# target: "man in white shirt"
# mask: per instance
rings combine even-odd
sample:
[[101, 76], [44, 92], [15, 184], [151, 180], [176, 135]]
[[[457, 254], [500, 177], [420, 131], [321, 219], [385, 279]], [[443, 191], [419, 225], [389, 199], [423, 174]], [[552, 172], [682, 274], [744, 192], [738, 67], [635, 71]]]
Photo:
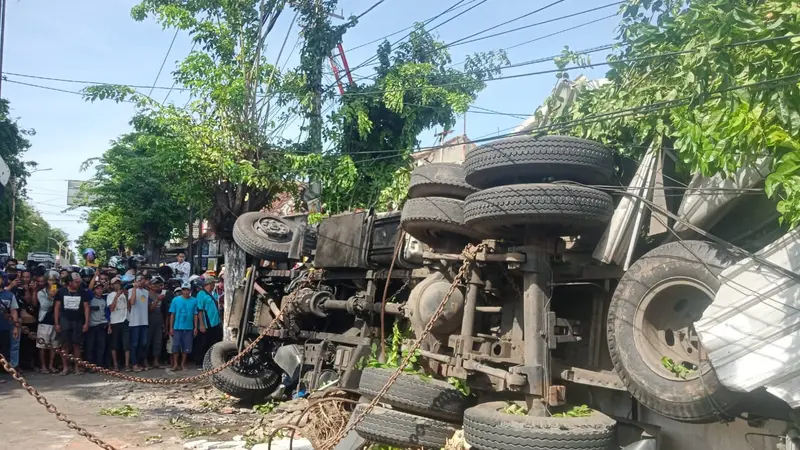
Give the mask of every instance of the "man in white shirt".
[[188, 280], [191, 275], [191, 264], [185, 260], [186, 258], [185, 252], [179, 251], [177, 255], [177, 261], [169, 264], [169, 267], [173, 270], [175, 277], [183, 280], [188, 282]]
[[133, 367], [133, 371], [137, 372], [148, 369], [146, 357], [149, 309], [149, 294], [148, 290], [144, 288], [144, 279], [141, 275], [136, 277], [133, 287], [127, 293], [127, 297], [129, 308], [128, 316], [130, 339], [130, 357]]

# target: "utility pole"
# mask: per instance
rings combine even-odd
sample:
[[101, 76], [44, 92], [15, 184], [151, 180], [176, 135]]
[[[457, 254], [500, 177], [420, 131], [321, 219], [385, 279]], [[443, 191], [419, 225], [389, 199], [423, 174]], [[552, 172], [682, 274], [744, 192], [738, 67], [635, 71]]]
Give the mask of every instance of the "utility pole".
[[[309, 83], [313, 91], [313, 99], [311, 109], [311, 115], [309, 119], [309, 142], [311, 146], [311, 152], [322, 153], [322, 117], [321, 113], [322, 105], [322, 89], [323, 73], [322, 68], [323, 66], [324, 56], [316, 49], [313, 64], [313, 70], [310, 70]], [[316, 10], [315, 27], [318, 32], [320, 28], [327, 25], [327, 16], [322, 17], [322, 9], [321, 0], [316, 0]]]
[[188, 233], [186, 255], [186, 260], [190, 263], [191, 267], [194, 267], [193, 258], [193, 245], [192, 247], [193, 239], [193, 221], [194, 223], [192, 207], [188, 207]]
[[[16, 206], [17, 184], [17, 180], [13, 177], [10, 182], [11, 188], [11, 209], [10, 232], [10, 239], [11, 253], [15, 258], [15, 222]], [[3, 0], [3, 9], [5, 6], [5, 1]]]
[[[3, 66], [4, 42], [5, 31], [6, 25], [6, 8], [7, 0], [0, 0], [3, 3], [0, 6], [0, 99], [1, 97]], [[12, 233], [12, 251], [13, 249], [13, 231]]]

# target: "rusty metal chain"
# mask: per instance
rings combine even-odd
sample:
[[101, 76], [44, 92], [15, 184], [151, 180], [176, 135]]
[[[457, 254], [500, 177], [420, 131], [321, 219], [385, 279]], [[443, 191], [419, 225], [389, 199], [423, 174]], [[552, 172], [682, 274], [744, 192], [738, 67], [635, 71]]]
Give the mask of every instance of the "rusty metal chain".
[[53, 350], [71, 362], [99, 373], [131, 382], [160, 385], [170, 385], [194, 383], [217, 374], [237, 363], [247, 354], [257, 346], [260, 341], [270, 333], [279, 322], [287, 306], [293, 302], [299, 291], [307, 282], [299, 284], [297, 289], [285, 297], [278, 315], [272, 319], [267, 329], [263, 332], [238, 354], [221, 366], [194, 376], [179, 378], [149, 378], [131, 375], [105, 368], [76, 357], [60, 348], [47, 345], [43, 338], [39, 338], [18, 320], [14, 321], [8, 313], [3, 314], [18, 327], [20, 327], [23, 334], [34, 340], [39, 344]]
[[484, 243], [476, 245], [469, 244], [463, 251], [464, 260], [449, 289], [441, 301], [428, 323], [409, 349], [406, 355], [381, 389], [358, 417], [350, 422], [328, 441], [324, 443], [320, 450], [331, 450], [370, 413], [377, 404], [399, 377], [419, 349], [423, 341], [428, 335], [444, 309], [450, 297], [460, 285], [463, 285], [466, 280], [467, 273], [476, 259], [476, 254], [489, 248]]
[[14, 369], [2, 354], [0, 354], [0, 363], [3, 367], [29, 394], [35, 398], [38, 403], [44, 406], [47, 411], [55, 416], [57, 420], [65, 423], [67, 427], [73, 430], [79, 435], [96, 445], [106, 450], [118, 450], [117, 448], [105, 442], [80, 426], [61, 412], [40, 393], [21, 376], [19, 372]]
[[[127, 375], [122, 373], [106, 369], [75, 357], [60, 349], [47, 345], [43, 338], [38, 338], [25, 326], [6, 312], [2, 312], [5, 317], [21, 329], [22, 333], [42, 345], [55, 351], [75, 363], [95, 370], [101, 373], [129, 381], [160, 385], [181, 384], [195, 382], [220, 372], [238, 361], [258, 344], [279, 322], [287, 306], [294, 301], [300, 288], [309, 282], [300, 283], [297, 289], [285, 297], [278, 315], [272, 319], [267, 329], [263, 332], [240, 353], [220, 367], [196, 376], [174, 379], [151, 379]], [[22, 377], [17, 370], [12, 367], [2, 354], [0, 354], [0, 363], [7, 372], [39, 403], [44, 406], [48, 412], [55, 415], [58, 420], [63, 422], [78, 434], [94, 444], [106, 450], [118, 450], [117, 448], [98, 438], [62, 413]]]

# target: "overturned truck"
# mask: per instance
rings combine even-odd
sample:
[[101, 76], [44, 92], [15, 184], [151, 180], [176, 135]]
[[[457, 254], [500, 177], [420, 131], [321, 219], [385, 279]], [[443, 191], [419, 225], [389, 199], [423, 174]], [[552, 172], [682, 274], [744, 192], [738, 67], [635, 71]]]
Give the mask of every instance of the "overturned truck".
[[[281, 398], [335, 385], [367, 400], [381, 395], [378, 405], [358, 404], [353, 417], [364, 416], [354, 427], [361, 439], [406, 448], [442, 448], [455, 429], [463, 427], [465, 439], [473, 448], [491, 450], [542, 448], [615, 449], [629, 444], [644, 448], [691, 448], [662, 442], [661, 425], [649, 412], [665, 417], [673, 430], [682, 423], [713, 423], [745, 418], [752, 423], [769, 419], [787, 420], [792, 408], [763, 391], [733, 392], [720, 382], [694, 327], [721, 287], [720, 272], [783, 234], [770, 201], [763, 195], [733, 195], [718, 188], [729, 180], [695, 178], [682, 187], [662, 149], [651, 149], [642, 161], [616, 160], [613, 151], [593, 142], [564, 136], [516, 136], [479, 146], [467, 154], [463, 165], [438, 163], [415, 168], [402, 213], [354, 212], [326, 218], [309, 226], [304, 216], [282, 217], [255, 212], [242, 215], [235, 224], [234, 239], [252, 258], [253, 263], [236, 294], [230, 314], [237, 342], [217, 343], [206, 356], [206, 369], [219, 368], [249, 346], [254, 348], [234, 364], [211, 377], [217, 388], [242, 399]], [[411, 363], [386, 390], [385, 386], [409, 350]], [[748, 175], [738, 184], [757, 188], [759, 180]]]

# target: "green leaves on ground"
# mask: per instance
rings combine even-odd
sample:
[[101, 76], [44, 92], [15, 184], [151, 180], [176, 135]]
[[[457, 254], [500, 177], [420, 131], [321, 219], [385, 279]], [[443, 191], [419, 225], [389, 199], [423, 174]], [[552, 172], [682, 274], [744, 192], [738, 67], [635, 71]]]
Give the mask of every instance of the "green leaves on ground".
[[119, 407], [103, 408], [100, 410], [100, 414], [107, 416], [130, 417], [139, 417], [140, 413], [139, 409], [133, 406], [127, 404]]
[[[649, 142], [661, 135], [676, 150], [680, 164], [687, 173], [732, 175], [741, 167], [753, 167], [760, 157], [774, 158], [773, 172], [766, 180], [766, 193], [779, 200], [778, 208], [784, 220], [792, 226], [800, 223], [800, 89], [797, 69], [800, 65], [797, 37], [773, 40], [778, 37], [800, 35], [800, 4], [791, 0], [733, 1], [703, 0], [632, 0], [623, 6], [619, 34], [620, 42], [609, 58], [608, 83], [596, 89], [583, 91], [560, 122], [578, 120], [566, 132], [603, 142], [635, 156], [643, 153]], [[587, 65], [580, 55], [568, 51], [557, 62], [562, 69], [568, 64]], [[603, 114], [611, 114], [600, 120], [587, 120]], [[633, 113], [623, 115], [613, 113], [626, 110]]]
[[272, 401], [263, 404], [255, 405], [253, 406], [253, 410], [258, 413], [265, 415], [269, 414], [277, 407], [279, 403]]

